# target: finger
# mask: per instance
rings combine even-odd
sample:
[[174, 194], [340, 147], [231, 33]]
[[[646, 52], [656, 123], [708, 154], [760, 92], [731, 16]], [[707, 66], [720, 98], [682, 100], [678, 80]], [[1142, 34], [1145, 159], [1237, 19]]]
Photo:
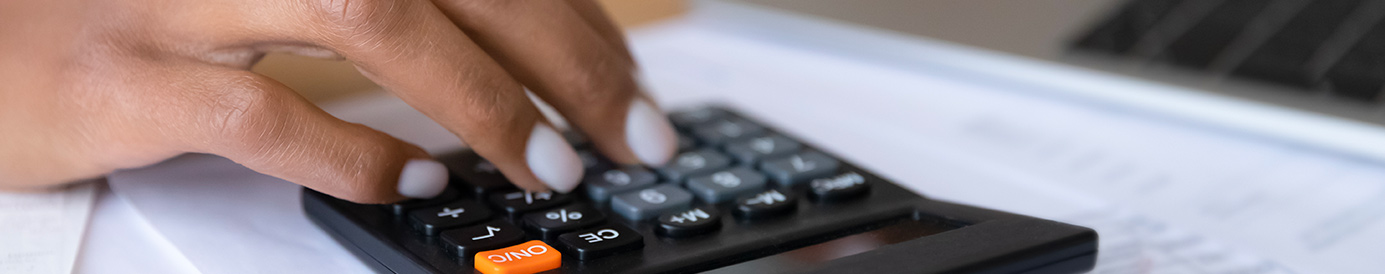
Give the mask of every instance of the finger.
[[623, 31], [617, 27], [600, 4], [591, 0], [570, 0], [566, 1], [587, 24], [589, 26], [618, 52], [623, 54], [627, 58], [633, 61], [633, 59], [630, 55]]
[[676, 136], [668, 121], [654, 104], [639, 91], [632, 75], [634, 64], [623, 49], [613, 46], [570, 6], [559, 1], [473, 1], [437, 0], [449, 17], [493, 54], [508, 71], [561, 113], [573, 125], [589, 136], [595, 146], [612, 160], [623, 163], [641, 163], [659, 166], [671, 158], [676, 149]]
[[530, 102], [521, 85], [449, 20], [429, 1], [352, 1], [337, 23], [341, 36], [326, 43], [347, 58], [355, 62], [365, 75], [383, 86], [466, 141], [472, 149], [495, 165], [512, 183], [529, 190], [540, 191], [550, 189], [565, 193], [576, 187], [582, 176], [581, 160], [566, 142], [542, 117], [536, 106]]
[[170, 122], [164, 126], [166, 132], [175, 132], [176, 139], [193, 151], [221, 155], [258, 172], [284, 179], [336, 197], [360, 203], [386, 203], [408, 198], [429, 198], [441, 192], [447, 183], [447, 172], [443, 165], [435, 161], [422, 149], [365, 126], [341, 121], [318, 108], [285, 86], [271, 79], [246, 71], [221, 68], [192, 68], [181, 71], [181, 82], [169, 87], [192, 89], [172, 94], [171, 102], [163, 102], [158, 105], [174, 109], [161, 117]]

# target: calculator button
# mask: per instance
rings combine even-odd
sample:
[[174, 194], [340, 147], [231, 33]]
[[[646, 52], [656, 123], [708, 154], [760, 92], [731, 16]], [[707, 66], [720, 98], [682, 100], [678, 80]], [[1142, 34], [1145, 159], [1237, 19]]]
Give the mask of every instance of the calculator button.
[[793, 154], [785, 157], [770, 159], [760, 163], [759, 168], [770, 176], [771, 179], [781, 186], [789, 186], [807, 181], [808, 180], [829, 176], [836, 172], [839, 166], [838, 161], [821, 153], [810, 151]]
[[706, 175], [691, 177], [687, 183], [687, 189], [704, 202], [709, 203], [718, 203], [732, 200], [746, 194], [764, 189], [766, 184], [765, 176], [749, 168], [743, 167], [738, 167], [716, 172]]
[[699, 175], [722, 169], [731, 165], [731, 161], [729, 157], [709, 148], [679, 153], [673, 160], [658, 170], [663, 176], [674, 182], [680, 182], [687, 177]]
[[388, 207], [395, 215], [404, 215], [410, 210], [426, 206], [431, 206], [453, 201], [459, 199], [461, 195], [459, 191], [452, 187], [446, 187], [443, 192], [433, 198], [427, 199], [411, 199], [388, 205]]
[[618, 169], [607, 170], [599, 173], [588, 173], [583, 183], [590, 198], [595, 201], [602, 202], [609, 200], [612, 195], [636, 189], [641, 189], [655, 184], [658, 178], [652, 171], [644, 168], [631, 166]]
[[490, 201], [505, 212], [511, 218], [516, 218], [525, 213], [533, 211], [552, 207], [567, 203], [569, 199], [565, 195], [549, 191], [541, 192], [534, 192], [519, 190], [515, 191], [491, 194]]
[[675, 112], [669, 115], [670, 120], [675, 126], [686, 129], [730, 116], [725, 110], [714, 108], [701, 108], [698, 109]]
[[525, 238], [524, 232], [519, 228], [503, 220], [493, 220], [482, 224], [456, 229], [443, 231], [440, 236], [444, 243], [460, 256], [466, 257], [481, 251], [491, 250], [522, 243]]
[[583, 148], [579, 149], [576, 149], [577, 155], [582, 162], [585, 170], [589, 173], [596, 171], [610, 169], [613, 165], [612, 163], [597, 153], [591, 148]]
[[694, 127], [691, 133], [704, 143], [712, 145], [719, 145], [734, 141], [748, 138], [758, 136], [765, 132], [765, 128], [745, 120], [737, 118], [729, 118]]
[[683, 134], [679, 134], [677, 142], [678, 151], [684, 151], [696, 148], [697, 143], [694, 138]]
[[571, 205], [547, 210], [538, 211], [526, 214], [523, 219], [525, 224], [526, 229], [535, 234], [540, 235], [542, 239], [552, 239], [556, 237], [560, 234], [581, 228], [599, 224], [604, 222], [605, 218], [604, 214], [589, 207], [582, 205]]
[[562, 135], [565, 140], [572, 146], [577, 147], [584, 147], [590, 144], [590, 139], [583, 134], [576, 131], [565, 131]]
[[422, 208], [410, 211], [410, 221], [414, 228], [427, 235], [434, 235], [443, 230], [458, 227], [469, 225], [482, 221], [491, 217], [492, 213], [485, 206], [475, 202], [466, 200], [448, 203], [438, 206]]
[[703, 234], [720, 228], [720, 217], [719, 212], [712, 207], [699, 207], [691, 209], [664, 214], [659, 217], [659, 225], [656, 229], [656, 233], [669, 237], [688, 237]]
[[848, 172], [837, 176], [815, 179], [809, 182], [810, 195], [814, 200], [826, 202], [842, 201], [860, 197], [869, 192], [869, 185], [864, 177], [854, 172]]
[[754, 194], [737, 200], [735, 213], [739, 217], [747, 219], [758, 219], [772, 217], [782, 215], [793, 211], [796, 207], [796, 197], [791, 193], [784, 193], [774, 189]]
[[615, 224], [605, 225], [565, 234], [558, 237], [559, 241], [566, 246], [570, 255], [576, 255], [580, 261], [590, 260], [621, 252], [643, 248], [643, 237], [638, 233], [621, 225]]
[[798, 151], [802, 146], [801, 144], [788, 138], [775, 134], [770, 134], [745, 140], [728, 143], [725, 148], [726, 152], [742, 163], [753, 163], [761, 159], [777, 157]]
[[494, 250], [477, 253], [474, 257], [474, 266], [478, 271], [488, 274], [523, 274], [536, 273], [561, 267], [561, 256], [560, 252], [541, 241], [533, 240], [521, 244]]
[[452, 175], [460, 179], [466, 186], [466, 190], [482, 197], [493, 192], [512, 188], [513, 186], [496, 167], [490, 162], [471, 151], [467, 151], [453, 159], [446, 160]]
[[611, 202], [611, 210], [630, 220], [643, 220], [653, 218], [667, 212], [685, 209], [691, 204], [693, 195], [673, 184], [664, 184], [657, 186], [615, 195]]

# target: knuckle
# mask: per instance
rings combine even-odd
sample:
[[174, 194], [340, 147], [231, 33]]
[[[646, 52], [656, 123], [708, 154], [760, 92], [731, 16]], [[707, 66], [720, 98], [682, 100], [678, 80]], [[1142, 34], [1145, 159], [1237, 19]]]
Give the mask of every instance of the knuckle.
[[397, 180], [397, 172], [403, 167], [390, 164], [397, 162], [392, 160], [407, 158], [399, 153], [403, 150], [389, 144], [395, 143], [382, 134], [365, 134], [362, 140], [350, 140], [342, 143], [351, 143], [342, 148], [329, 149], [338, 155], [330, 155], [324, 158], [337, 159], [328, 163], [334, 166], [326, 168], [328, 175], [323, 176], [330, 182], [337, 182], [342, 189], [342, 194], [338, 197], [360, 203], [385, 203], [392, 202], [397, 197], [393, 182]]
[[584, 107], [584, 109], [595, 110], [609, 110], [622, 112], [635, 96], [637, 89], [632, 76], [627, 73], [609, 72], [615, 70], [597, 70], [578, 74], [571, 80], [572, 84], [568, 85], [570, 98], [573, 98], [577, 106], [598, 106], [594, 108]]
[[409, 17], [402, 14], [418, 1], [402, 0], [319, 0], [320, 6], [318, 10], [332, 28], [340, 34], [349, 38], [356, 38], [363, 35], [380, 35], [388, 33], [391, 29], [404, 25]]
[[285, 114], [282, 107], [283, 101], [269, 85], [248, 77], [242, 77], [231, 80], [226, 86], [231, 87], [209, 95], [210, 106], [204, 124], [212, 128], [206, 131], [213, 136], [203, 136], [209, 140], [220, 140], [219, 146], [229, 146], [235, 148], [234, 151], [259, 153], [269, 147], [284, 132], [289, 123], [285, 123]]

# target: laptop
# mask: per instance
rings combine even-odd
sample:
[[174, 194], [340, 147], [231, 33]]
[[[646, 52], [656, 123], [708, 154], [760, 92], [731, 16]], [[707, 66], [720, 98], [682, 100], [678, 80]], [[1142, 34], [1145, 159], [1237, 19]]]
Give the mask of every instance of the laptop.
[[980, 53], [959, 58], [953, 63], [1016, 78], [1060, 83], [1069, 87], [1064, 95], [1160, 113], [1196, 123], [1329, 150], [1370, 161], [1385, 161], [1385, 120], [1385, 2], [1352, 0], [983, 0], [954, 1], [882, 0], [744, 0], [698, 2], [701, 8], [743, 28], [772, 32], [863, 58], [906, 67], [919, 64], [912, 56], [929, 52], [909, 45], [919, 42], [950, 44], [960, 50]]

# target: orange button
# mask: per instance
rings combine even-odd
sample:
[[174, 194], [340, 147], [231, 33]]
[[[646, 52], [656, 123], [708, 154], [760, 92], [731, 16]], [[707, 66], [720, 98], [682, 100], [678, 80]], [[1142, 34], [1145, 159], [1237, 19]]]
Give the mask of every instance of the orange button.
[[535, 273], [548, 270], [555, 269], [561, 266], [561, 255], [558, 251], [541, 241], [533, 240], [522, 244], [494, 250], [477, 253], [474, 258], [474, 265], [477, 270], [487, 274]]

